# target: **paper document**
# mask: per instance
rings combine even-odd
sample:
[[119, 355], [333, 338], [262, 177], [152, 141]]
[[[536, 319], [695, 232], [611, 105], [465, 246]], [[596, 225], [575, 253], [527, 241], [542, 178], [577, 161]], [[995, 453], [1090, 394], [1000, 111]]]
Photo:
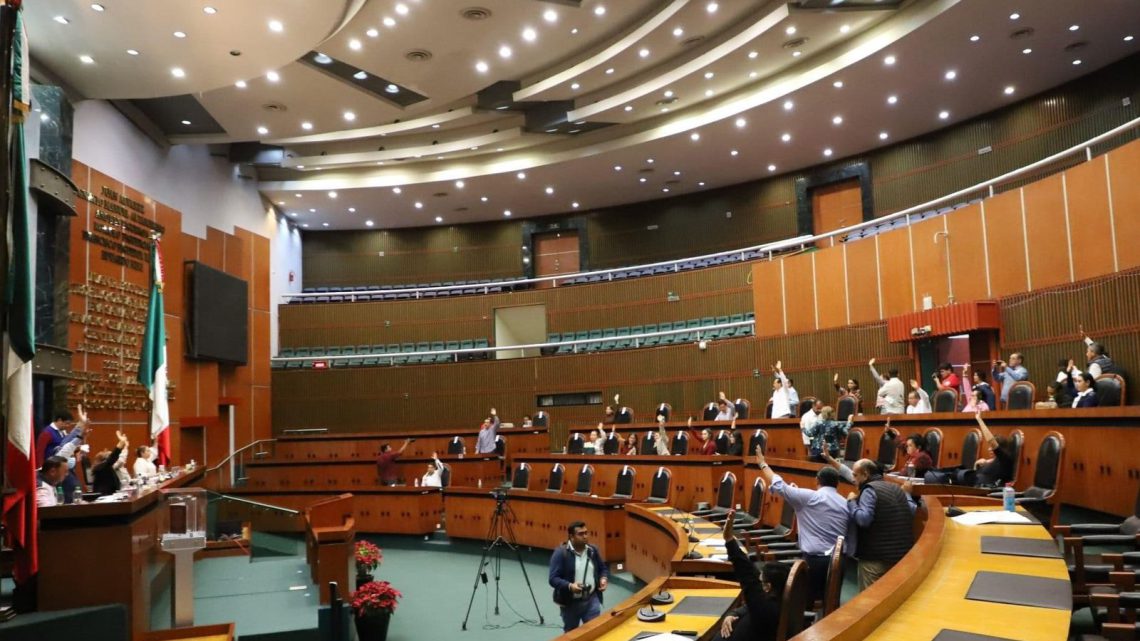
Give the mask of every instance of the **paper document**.
[[1010, 512], [1003, 510], [992, 510], [990, 511], [975, 511], [952, 517], [954, 521], [967, 525], [994, 524], [1025, 524], [1033, 522], [1024, 515], [1016, 512]]
[[726, 547], [726, 543], [725, 539], [721, 538], [708, 538], [702, 540], [702, 544], [709, 547]]
[[641, 636], [637, 637], [637, 641], [693, 641], [693, 637], [686, 636], [669, 633], [660, 633], [647, 636]]

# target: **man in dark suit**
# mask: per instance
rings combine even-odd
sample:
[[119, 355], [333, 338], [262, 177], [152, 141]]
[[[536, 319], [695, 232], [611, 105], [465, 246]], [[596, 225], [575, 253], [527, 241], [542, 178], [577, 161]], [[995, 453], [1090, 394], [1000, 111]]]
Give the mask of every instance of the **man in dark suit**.
[[608, 584], [608, 568], [597, 547], [588, 543], [589, 534], [584, 522], [576, 521], [568, 525], [569, 540], [555, 549], [551, 557], [549, 569], [549, 583], [554, 589], [554, 602], [559, 605], [565, 633], [600, 615], [602, 595]]

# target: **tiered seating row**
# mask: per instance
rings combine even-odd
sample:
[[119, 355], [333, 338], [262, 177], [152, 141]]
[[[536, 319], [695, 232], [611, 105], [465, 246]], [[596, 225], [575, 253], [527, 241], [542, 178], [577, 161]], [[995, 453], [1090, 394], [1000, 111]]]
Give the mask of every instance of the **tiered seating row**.
[[[652, 324], [561, 333], [549, 333], [547, 343], [570, 343], [576, 341], [603, 339], [612, 339], [578, 346], [567, 344], [542, 349], [544, 354], [567, 354], [577, 352], [605, 351], [676, 344], [697, 340], [698, 331], [701, 339], [712, 340], [751, 336], [755, 333], [753, 325], [742, 325], [735, 327], [718, 327], [723, 325], [754, 320], [754, 312], [735, 314], [730, 316], [708, 317], [668, 323]], [[638, 338], [639, 335], [680, 330], [690, 330], [680, 333]]]
[[[485, 338], [474, 340], [365, 345], [333, 347], [281, 348], [279, 358], [304, 358], [304, 360], [272, 361], [272, 369], [293, 369], [314, 367], [314, 362], [334, 357], [328, 361], [334, 367], [370, 367], [392, 365], [425, 364], [453, 362], [460, 360], [485, 360], [488, 356], [487, 352], [467, 352], [455, 353], [461, 350], [476, 350], [489, 348], [489, 341]], [[339, 358], [346, 356], [353, 358]]]
[[921, 213], [897, 219], [856, 231], [844, 237], [843, 241], [848, 242], [864, 238], [868, 238], [889, 231], [902, 228], [912, 224], [952, 212], [980, 202], [983, 199], [975, 199], [967, 202], [925, 211]]

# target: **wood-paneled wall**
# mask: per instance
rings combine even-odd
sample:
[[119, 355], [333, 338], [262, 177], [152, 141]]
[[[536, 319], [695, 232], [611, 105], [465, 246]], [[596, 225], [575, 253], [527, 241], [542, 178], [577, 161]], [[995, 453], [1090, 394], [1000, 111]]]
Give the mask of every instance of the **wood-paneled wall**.
[[[677, 273], [596, 284], [498, 294], [447, 298], [344, 304], [293, 304], [280, 307], [279, 339], [281, 347], [331, 346], [460, 340], [484, 337], [493, 341], [495, 308], [542, 304], [546, 305], [548, 332], [566, 332], [600, 328], [638, 325], [751, 312], [750, 267], [744, 263]], [[680, 300], [668, 301], [670, 292]]]
[[[270, 271], [270, 239], [237, 227], [233, 235], [209, 227], [205, 239], [181, 232], [182, 213], [150, 198], [143, 192], [75, 160], [72, 168], [73, 181], [82, 189], [98, 195], [104, 186], [145, 205], [145, 215], [165, 227], [161, 250], [165, 269], [164, 301], [167, 341], [167, 368], [173, 396], [170, 406], [172, 454], [175, 464], [194, 460], [213, 464], [225, 456], [228, 445], [228, 421], [219, 405], [232, 405], [235, 413], [235, 441], [237, 448], [259, 438], [268, 438], [272, 431], [269, 361]], [[249, 282], [249, 343], [248, 366], [236, 367], [185, 358], [186, 278], [183, 261], [197, 260]], [[100, 248], [84, 240], [82, 234], [96, 225], [96, 205], [82, 198], [77, 201], [78, 218], [71, 221], [69, 283], [84, 283], [92, 273], [126, 281], [144, 289], [149, 286], [149, 267], [136, 271], [105, 260]], [[116, 428], [122, 428], [134, 446], [149, 442], [148, 412], [102, 409], [89, 411], [94, 424], [106, 426], [91, 435], [92, 448], [114, 447]], [[103, 358], [77, 351], [73, 357], [73, 368], [80, 371], [99, 370]], [[73, 349], [83, 338], [83, 325], [71, 321], [68, 334], [68, 346]], [[85, 297], [73, 294], [69, 298], [69, 313], [85, 314]], [[71, 386], [66, 403], [69, 409], [86, 400], [84, 393]], [[120, 389], [138, 388], [132, 370]]]

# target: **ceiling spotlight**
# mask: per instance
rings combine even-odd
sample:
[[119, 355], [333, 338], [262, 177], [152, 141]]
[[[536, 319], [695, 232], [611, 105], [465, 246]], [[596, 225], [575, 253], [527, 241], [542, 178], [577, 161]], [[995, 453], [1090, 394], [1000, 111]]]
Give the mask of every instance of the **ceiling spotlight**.
[[372, 220], [367, 220], [366, 219], [365, 224], [367, 227], [371, 227], [374, 226], [374, 221]]
[[440, 216], [436, 216], [435, 218], [435, 222], [440, 223], [444, 222], [443, 221], [443, 218]]
[[485, 73], [488, 71], [489, 67], [487, 63], [483, 61], [477, 61], [475, 65], [476, 71], [480, 73]]
[[174, 33], [173, 31], [173, 36], [180, 39], [183, 39], [187, 37], [186, 33], [182, 31], [175, 31]]
[[235, 87], [240, 89], [244, 89], [247, 87], [247, 83], [243, 80], [240, 80], [235, 82]]
[[552, 23], [556, 22], [558, 18], [558, 13], [550, 8], [543, 13], [543, 17], [545, 21]]
[[944, 78], [949, 81], [955, 80], [957, 76], [956, 70], [949, 70], [944, 74]]
[[271, 82], [278, 82], [280, 79], [279, 73], [275, 71], [269, 71], [266, 75], [267, 80]]
[[682, 172], [679, 170], [674, 170], [673, 173], [674, 176], [680, 176]]
[[518, 172], [516, 175], [517, 179], [522, 180], [523, 180], [527, 177], [525, 172]]
[[375, 28], [369, 28], [366, 32], [367, 37], [376, 38], [379, 36], [379, 30]]
[[323, 222], [322, 225], [324, 227], [329, 227], [329, 223], [327, 222]]
[[488, 202], [489, 198], [486, 196], [481, 196], [480, 199], [480, 201], [485, 203]]
[[645, 58], [649, 57], [650, 53], [650, 50], [646, 48], [641, 48], [638, 53], [640, 58]]
[[1072, 24], [1068, 29], [1070, 32], [1074, 32], [1080, 29], [1079, 25], [1075, 24]]
[[257, 127], [257, 133], [260, 135], [267, 135], [269, 132], [268, 128], [264, 126], [261, 126]]
[[734, 157], [738, 155], [739, 153], [739, 151], [735, 149], [734, 149], [730, 151], [730, 155]]
[[502, 45], [498, 50], [498, 54], [504, 59], [512, 57], [512, 51], [510, 47], [506, 45]]
[[684, 31], [682, 27], [678, 26], [678, 27], [674, 28], [673, 32], [672, 32], [675, 37], [680, 37], [683, 35]]
[[767, 168], [769, 172], [774, 172], [777, 168], [778, 167], [774, 164], [769, 164]]
[[694, 132], [690, 134], [690, 139], [695, 142], [700, 140], [700, 136], [699, 132]]
[[837, 80], [833, 82], [833, 87], [837, 88], [838, 89], [843, 88], [844, 84], [842, 80]]
[[574, 28], [572, 28], [570, 32], [572, 36], [573, 35], [577, 35], [579, 33], [579, 29], [576, 27]]
[[606, 9], [604, 5], [599, 5], [594, 8], [594, 14], [597, 16], [601, 16], [606, 13]]
[[1011, 85], [1010, 86], [1006, 86], [1002, 92], [1006, 95], [1012, 95], [1015, 91], [1015, 87]]
[[335, 199], [339, 196], [338, 195], [336, 191], [329, 191], [327, 196], [331, 199]]
[[94, 59], [89, 55], [84, 54], [79, 56], [80, 61], [85, 64], [94, 64]]
[[302, 223], [301, 227], [308, 228], [309, 226], [309, 224], [307, 223]]
[[294, 196], [295, 198], [299, 198], [297, 199], [303, 198], [303, 194], [301, 193], [295, 193]]
[[981, 40], [980, 36], [975, 34], [975, 35], [970, 36], [969, 40], [972, 42], [977, 42]]
[[796, 27], [794, 26], [788, 26], [785, 30], [786, 35], [794, 35], [796, 32]]
[[949, 118], [950, 117], [950, 113], [948, 111], [944, 110], [938, 114], [939, 119], [945, 120]]
[[889, 55], [884, 58], [884, 65], [891, 66], [895, 64], [897, 60], [894, 55]]
[[555, 191], [553, 187], [549, 186], [547, 186], [544, 191], [548, 195], [552, 195]]
[[1072, 64], [1075, 66], [1079, 65], [1083, 62], [1079, 59], [1076, 59], [1072, 61]]
[[278, 20], [270, 20], [268, 23], [268, 27], [271, 31], [279, 33], [283, 31], [283, 23]]
[[576, 201], [575, 201], [571, 203], [572, 208], [576, 208], [575, 209], [579, 208], [579, 203]]
[[1022, 53], [1027, 55], [1033, 52], [1031, 48], [1026, 48], [1022, 50]]
[[706, 89], [704, 93], [705, 97], [710, 97], [715, 94], [713, 89]]
[[832, 118], [832, 123], [835, 125], [841, 125], [843, 121], [843, 119], [841, 115], [837, 115]]
[[[208, 15], [214, 15], [217, 13], [217, 9], [211, 6], [207, 6], [203, 8], [204, 13]], [[93, 5], [93, 9], [94, 7], [96, 5]], [[99, 9], [100, 11], [103, 9]]]
[[891, 95], [887, 97], [887, 103], [891, 105], [897, 104], [898, 100], [898, 99], [897, 95]]
[[622, 166], [620, 165], [616, 165], [613, 167], [615, 171], [620, 171], [622, 170]]
[[399, 187], [395, 187], [392, 189], [393, 193], [398, 195], [402, 193], [402, 189]]
[[785, 133], [781, 135], [781, 140], [786, 143], [791, 141], [792, 137], [790, 133]]
[[134, 56], [138, 56], [139, 55], [139, 51], [135, 49], [127, 49], [126, 52], [130, 55]]
[[349, 213], [354, 213], [357, 211], [355, 207], [349, 207], [348, 210]]
[[643, 183], [647, 182], [647, 178], [643, 177], [640, 177], [639, 180], [640, 183]]
[[354, 112], [350, 111], [345, 111], [343, 115], [344, 120], [351, 122], [355, 120], [356, 116]]
[[404, 3], [399, 3], [394, 6], [396, 13], [402, 15], [406, 15], [410, 12], [408, 8]]
[[1009, 19], [1012, 20], [1017, 20], [1021, 17], [1020, 14], [1015, 12], [1015, 13], [1010, 14]]
[[421, 209], [423, 208], [423, 204], [419, 201], [415, 201], [413, 206], [417, 209]]
[[[299, 169], [304, 169], [305, 167], [306, 166], [302, 164], [300, 165], [296, 165], [296, 168]], [[309, 210], [311, 211], [315, 211], [315, 209], [313, 210]]]
[[710, 2], [706, 5], [706, 9], [708, 13], [715, 13], [719, 8], [717, 2]]
[[399, 88], [397, 85], [389, 83], [385, 88], [386, 93], [395, 94], [399, 92]]
[[[105, 7], [102, 4], [94, 3], [90, 5], [91, 9], [97, 12], [101, 12], [105, 11]], [[207, 13], [211, 13], [208, 10]], [[206, 8], [209, 9], [209, 7]]]
[[173, 67], [171, 71], [172, 76], [176, 78], [184, 78], [186, 74], [184, 70], [178, 67]]
[[633, 110], [633, 106], [631, 105], [627, 105], [624, 107], [624, 111], [629, 112]]
[[363, 71], [359, 71], [353, 74], [353, 78], [360, 81], [367, 80], [368, 76], [367, 72]]
[[707, 79], [712, 79], [715, 75], [713, 71], [709, 71], [704, 74], [704, 78]]
[[69, 19], [63, 16], [54, 16], [53, 19], [56, 22], [63, 25], [66, 25], [70, 23]]
[[663, 94], [665, 98], [671, 98], [675, 95], [673, 91], [671, 90], [666, 90]]
[[528, 27], [523, 29], [522, 34], [521, 33], [523, 39], [528, 42], [534, 42], [537, 38], [537, 32], [532, 28]]
[[787, 100], [783, 103], [783, 107], [785, 111], [791, 111], [794, 107], [794, 102], [791, 100]]
[[823, 155], [826, 157], [830, 157], [833, 153], [833, 150], [830, 148], [825, 148], [823, 151]]
[[331, 57], [323, 53], [319, 52], [313, 58], [314, 62], [324, 65], [330, 64], [334, 61]]
[[747, 122], [745, 118], [741, 117], [742, 118], [737, 118], [735, 121], [735, 126], [738, 128], [743, 128], [746, 126]]
[[353, 50], [358, 51], [362, 49], [362, 44], [360, 40], [353, 38], [348, 43], [349, 48]]
[[886, 140], [889, 136], [888, 132], [884, 131], [883, 131], [879, 133], [879, 139], [882, 140]]
[[188, 126], [192, 124], [190, 120], [185, 120], [185, 119], [181, 121], [181, 124], [184, 125]]
[[756, 78], [758, 75], [759, 74], [755, 71], [751, 71], [748, 77], [751, 78]]
[[702, 187], [705, 186], [706, 183], [704, 181], [700, 181], [699, 183], [698, 181], [698, 186]]
[[580, 88], [580, 84], [576, 82], [570, 85], [571, 90], [577, 90]]
[[801, 56], [802, 55], [802, 51], [798, 50], [796, 50], [792, 52], [792, 57], [797, 58]]
[[646, 164], [652, 164], [655, 162], [653, 158], [647, 158], [646, 162], [648, 163]]
[[1123, 38], [1124, 43], [1125, 42], [1130, 42], [1134, 40], [1134, 36], [1132, 35], [1128, 35]]
[[610, 75], [612, 75], [615, 71], [615, 69], [611, 67], [612, 68], [608, 68], [605, 70], [605, 74]]
[[382, 20], [383, 25], [387, 27], [392, 28], [396, 26], [396, 20], [386, 15]]

